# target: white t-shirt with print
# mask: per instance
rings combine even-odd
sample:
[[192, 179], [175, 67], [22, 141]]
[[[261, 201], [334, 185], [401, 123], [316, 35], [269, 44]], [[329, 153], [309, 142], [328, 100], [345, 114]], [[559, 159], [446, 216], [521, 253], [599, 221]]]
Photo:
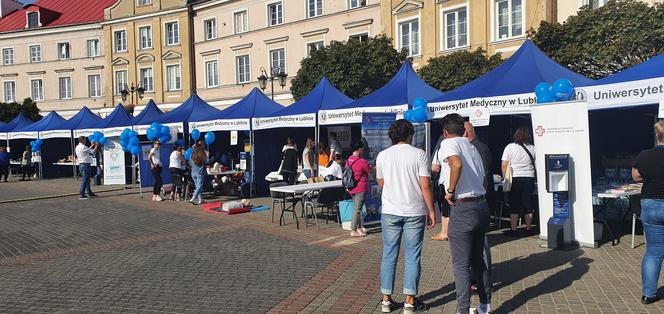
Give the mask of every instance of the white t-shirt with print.
[[[502, 161], [509, 161], [512, 169], [512, 177], [535, 177], [535, 169], [532, 162], [530, 158], [526, 152], [520, 144], [512, 143], [507, 145], [503, 153], [502, 157]], [[535, 159], [535, 149], [533, 145], [527, 145], [525, 146]]]
[[376, 178], [384, 180], [384, 185], [382, 191], [382, 213], [400, 216], [409, 217], [426, 215], [427, 211], [420, 185], [419, 177], [430, 177], [430, 166], [426, 152], [420, 149], [407, 144], [396, 144], [379, 153], [376, 160]]
[[449, 164], [449, 158], [453, 156], [459, 156], [462, 163], [461, 175], [455, 189], [455, 198], [459, 199], [471, 197], [479, 197], [485, 195], [484, 181], [485, 173], [481, 156], [478, 151], [470, 142], [467, 138], [463, 137], [448, 138], [442, 142], [436, 158], [441, 162], [441, 174], [445, 187], [449, 189], [451, 172]]

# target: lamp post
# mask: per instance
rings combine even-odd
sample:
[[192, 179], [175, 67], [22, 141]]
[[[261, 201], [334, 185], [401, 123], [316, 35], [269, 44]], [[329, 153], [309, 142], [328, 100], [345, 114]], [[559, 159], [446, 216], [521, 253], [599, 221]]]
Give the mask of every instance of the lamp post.
[[286, 85], [287, 74], [285, 73], [283, 68], [279, 67], [271, 68], [271, 73], [269, 77], [267, 72], [264, 67], [260, 67], [261, 75], [257, 78], [259, 82], [259, 86], [261, 90], [265, 91], [267, 84], [267, 80], [269, 79], [271, 83], [271, 97], [274, 101], [274, 81], [276, 78], [279, 82], [279, 84], [283, 89]]
[[139, 83], [138, 87], [135, 87], [133, 83], [132, 83], [131, 87], [128, 87], [125, 83], [124, 89], [120, 91], [123, 102], [126, 102], [128, 98], [129, 94], [131, 94], [131, 99], [129, 100], [133, 103], [129, 104], [132, 106], [128, 110], [130, 114], [133, 114], [134, 108], [136, 102], [134, 98], [134, 93], [136, 93], [138, 97], [138, 98], [142, 100], [144, 96], [145, 89]]

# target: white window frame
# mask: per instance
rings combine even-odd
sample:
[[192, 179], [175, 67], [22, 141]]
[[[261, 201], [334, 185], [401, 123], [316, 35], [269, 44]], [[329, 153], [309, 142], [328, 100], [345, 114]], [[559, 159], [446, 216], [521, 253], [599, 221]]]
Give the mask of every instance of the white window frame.
[[[35, 63], [42, 62], [42, 53], [41, 46], [40, 44], [36, 44], [34, 45], [29, 45], [28, 49], [29, 51], [29, 59], [30, 63]], [[38, 58], [34, 59], [33, 58], [33, 53], [32, 49], [33, 47], [37, 47], [39, 48], [38, 53], [39, 51]], [[39, 60], [36, 60], [37, 59]]]
[[[178, 64], [170, 64], [166, 65], [166, 83], [167, 91], [171, 92], [175, 91], [179, 91], [182, 90], [182, 81], [181, 66], [178, 62]], [[174, 68], [172, 67], [177, 67], [177, 76], [172, 78], [170, 68]], [[177, 79], [179, 76], [179, 80]], [[171, 86], [174, 85], [176, 86]]]
[[[41, 19], [41, 15], [39, 11], [34, 11], [32, 12], [26, 12], [26, 22], [25, 27], [26, 29], [33, 28], [41, 27], [42, 26]], [[29, 24], [29, 16], [32, 14], [36, 14], [37, 16], [37, 25], [33, 27], [30, 27]]]
[[[165, 38], [166, 46], [175, 46], [180, 45], [180, 30], [179, 23], [178, 19], [173, 21], [168, 21], [164, 23], [164, 34]], [[176, 33], [174, 30], [173, 34], [178, 36], [171, 38], [169, 30], [169, 25], [177, 25]]]
[[[113, 31], [113, 48], [116, 53], [128, 52], [127, 33], [126, 29], [120, 29], [122, 30], [117, 30]], [[118, 41], [117, 34], [123, 34], [122, 38], [121, 38], [123, 46], [123, 49], [118, 49]]]
[[[283, 5], [284, 7], [283, 1], [273, 1], [275, 2], [270, 2], [266, 4], [267, 28], [268, 27], [277, 26], [283, 24], [284, 22], [284, 10]], [[278, 12], [277, 19], [276, 23], [273, 23], [271, 14], [270, 9], [271, 6], [277, 6], [280, 8]]]
[[[348, 9], [354, 9], [363, 7], [368, 6], [369, 2], [368, 0], [347, 0], [347, 3]], [[363, 6], [361, 3], [363, 1], [365, 2]], [[352, 4], [355, 3], [355, 5]]]
[[[596, 9], [601, 7], [605, 5], [609, 0], [597, 0], [598, 2], [598, 7], [596, 8], [592, 8], [591, 6], [591, 9]], [[581, 0], [581, 6], [591, 5], [591, 0]]]
[[148, 6], [152, 4], [152, 1], [150, 0], [138, 0], [137, 2], [137, 6], [140, 7], [144, 6]]
[[[58, 45], [57, 46], [58, 60], [66, 60], [71, 59], [71, 44], [68, 42], [60, 42], [56, 44]], [[67, 47], [66, 48], [66, 56], [63, 56], [63, 54], [61, 48], [63, 46]]]
[[[32, 100], [37, 101], [43, 101], [45, 97], [44, 96], [44, 85], [43, 78], [32, 78], [34, 79], [30, 79], [30, 96]], [[33, 82], [37, 82], [37, 81], [41, 82], [41, 85], [39, 91], [38, 91], [40, 95], [35, 95], [35, 91], [34, 89]], [[35, 97], [35, 96], [39, 96], [40, 97]]]
[[[101, 54], [101, 43], [99, 39], [90, 39], [86, 41], [87, 56], [90, 57], [99, 57]], [[92, 42], [96, 42], [96, 48], [95, 46], [96, 51], [93, 51], [93, 49], [91, 49], [91, 44]]]
[[[466, 2], [461, 4], [449, 7], [441, 8], [440, 13], [441, 28], [440, 35], [440, 51], [454, 50], [468, 48], [470, 45], [470, 18], [468, 2]], [[455, 28], [456, 36], [456, 40], [457, 46], [453, 47], [447, 47], [447, 23], [447, 14], [452, 12], [456, 12], [456, 24]], [[459, 39], [458, 40], [459, 33], [458, 24], [458, 11], [466, 10], [466, 45], [458, 45]]]
[[[114, 73], [114, 87], [115, 85], [114, 91], [115, 95], [120, 96], [122, 91], [128, 83], [128, 70], [124, 69], [126, 70], [116, 70]], [[120, 73], [124, 73], [124, 83], [123, 81], [121, 85], [119, 80], [118, 78], [118, 74]]]
[[[144, 26], [139, 26], [138, 31], [138, 36], [139, 50], [153, 49], [153, 38], [152, 25], [142, 25]], [[144, 46], [142, 30], [147, 30], [147, 43], [150, 44]]]
[[[5, 47], [3, 48], [2, 49], [2, 65], [6, 66], [13, 65], [14, 65], [15, 62], [14, 49], [13, 47]], [[11, 52], [11, 58], [12, 59], [8, 60], [6, 58], [5, 52], [7, 51]]]
[[[68, 99], [72, 99], [73, 91], [72, 83], [72, 79], [71, 76], [60, 76], [62, 77], [58, 77], [58, 89], [59, 99], [63, 100]], [[63, 79], [68, 79], [68, 84], [69, 84], [64, 91], [64, 95], [63, 92], [63, 84], [62, 86]]]
[[[325, 14], [325, 9], [324, 11], [325, 5], [325, 1], [323, 0], [305, 0], [305, 16], [308, 18], [313, 18], [321, 16]], [[310, 4], [311, 1], [314, 1], [315, 13], [316, 14], [312, 15], [311, 16], [309, 8]], [[319, 1], [320, 1], [320, 6], [319, 8], [318, 4]]]
[[[418, 38], [417, 42], [418, 44], [418, 50], [416, 54], [413, 54], [409, 42], [408, 57], [418, 57], [422, 55], [422, 44], [421, 39], [422, 29], [421, 18], [418, 14], [417, 16], [413, 16], [397, 20], [396, 27], [397, 41], [398, 45], [398, 50], [401, 51], [404, 47], [402, 42], [401, 25], [407, 23], [411, 23], [414, 21], [418, 22]], [[412, 25], [409, 30], [410, 34], [409, 37], [412, 43]]]
[[[249, 19], [248, 10], [246, 9], [241, 9], [233, 12], [233, 30], [234, 34], [239, 34], [244, 33], [249, 31]], [[243, 13], [245, 17], [243, 21], [244, 27], [241, 31], [239, 30], [236, 16]]]
[[[205, 72], [206, 88], [214, 88], [219, 87], [219, 64], [218, 59], [212, 59], [210, 60], [206, 60], [205, 63]], [[214, 73], [210, 73], [210, 65], [214, 65], [213, 69]], [[211, 74], [213, 74], [212, 78]]]
[[491, 34], [492, 42], [496, 42], [507, 41], [515, 39], [524, 38], [526, 35], [526, 14], [527, 10], [526, 5], [527, 0], [521, 0], [521, 34], [512, 36], [512, 0], [504, 0], [508, 2], [508, 36], [504, 38], [499, 38], [499, 31], [498, 24], [499, 20], [497, 16], [497, 2], [502, 0], [491, 0], [490, 12], [491, 14]]
[[268, 52], [268, 57], [269, 73], [272, 74], [273, 64], [273, 52], [277, 52], [279, 51], [283, 52], [283, 67], [280, 69], [285, 73], [287, 73], [286, 54], [286, 47], [276, 47], [278, 48], [269, 49]]
[[[236, 80], [236, 84], [246, 84], [251, 82], [251, 59], [250, 54], [243, 54], [239, 55], [235, 55], [235, 64]], [[247, 80], [241, 80], [240, 76], [239, 65], [239, 59], [244, 58], [245, 56], [247, 61], [245, 66], [247, 71], [246, 72], [246, 76]]]
[[[207, 40], [212, 40], [217, 38], [217, 19], [215, 18], [210, 18], [203, 21], [204, 27], [204, 38], [207, 42]], [[212, 26], [211, 28], [208, 26]]]
[[[139, 81], [145, 92], [150, 92], [148, 93], [154, 92], [154, 71], [152, 66], [148, 67], [143, 67], [139, 68]], [[146, 77], [143, 76], [144, 71], [146, 71], [149, 70], [149, 75], [150, 73], [148, 85], [145, 81]]]
[[311, 54], [310, 46], [309, 45], [313, 44], [322, 43], [322, 48], [325, 48], [325, 41], [323, 40], [317, 40], [313, 41], [310, 41], [306, 43], [306, 55], [308, 58]]
[[[7, 81], [3, 81], [3, 88], [4, 102], [7, 103], [16, 102], [16, 81], [14, 80], [5, 80]], [[7, 97], [9, 96], [7, 92], [6, 84], [9, 84], [7, 83], [11, 83], [13, 88], [12, 87], [11, 97]]]
[[361, 37], [359, 36], [366, 35], [367, 37], [367, 41], [369, 40], [370, 36], [370, 32], [368, 31], [364, 32], [360, 32], [351, 34], [349, 34], [347, 40], [352, 40], [350, 39]]
[[[88, 96], [92, 98], [96, 98], [103, 97], [102, 83], [101, 82], [102, 78], [101, 74], [89, 74], [87, 76], [88, 92]], [[97, 82], [98, 85], [93, 87], [91, 83], [91, 77], [95, 77], [94, 76], [98, 77]], [[94, 91], [95, 93], [92, 92]]]

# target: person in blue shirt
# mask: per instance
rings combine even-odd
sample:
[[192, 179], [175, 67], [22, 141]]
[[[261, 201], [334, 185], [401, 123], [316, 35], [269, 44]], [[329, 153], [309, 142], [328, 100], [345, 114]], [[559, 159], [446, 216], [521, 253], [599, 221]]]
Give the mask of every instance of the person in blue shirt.
[[1, 181], [4, 177], [4, 182], [8, 182], [9, 169], [10, 165], [10, 159], [9, 155], [6, 150], [6, 147], [2, 146], [0, 146], [0, 179]]
[[193, 151], [190, 158], [191, 174], [195, 184], [195, 190], [190, 201], [191, 203], [196, 204], [200, 204], [204, 201], [202, 199], [203, 185], [205, 177], [205, 172], [206, 162], [208, 157], [206, 152], [201, 144], [197, 144], [193, 146]]

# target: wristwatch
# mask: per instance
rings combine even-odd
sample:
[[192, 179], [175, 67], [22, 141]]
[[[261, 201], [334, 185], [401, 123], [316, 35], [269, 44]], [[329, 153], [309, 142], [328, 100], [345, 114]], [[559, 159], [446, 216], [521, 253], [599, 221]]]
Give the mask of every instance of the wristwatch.
[[454, 191], [451, 191], [448, 189], [445, 191], [449, 194], [454, 194]]

